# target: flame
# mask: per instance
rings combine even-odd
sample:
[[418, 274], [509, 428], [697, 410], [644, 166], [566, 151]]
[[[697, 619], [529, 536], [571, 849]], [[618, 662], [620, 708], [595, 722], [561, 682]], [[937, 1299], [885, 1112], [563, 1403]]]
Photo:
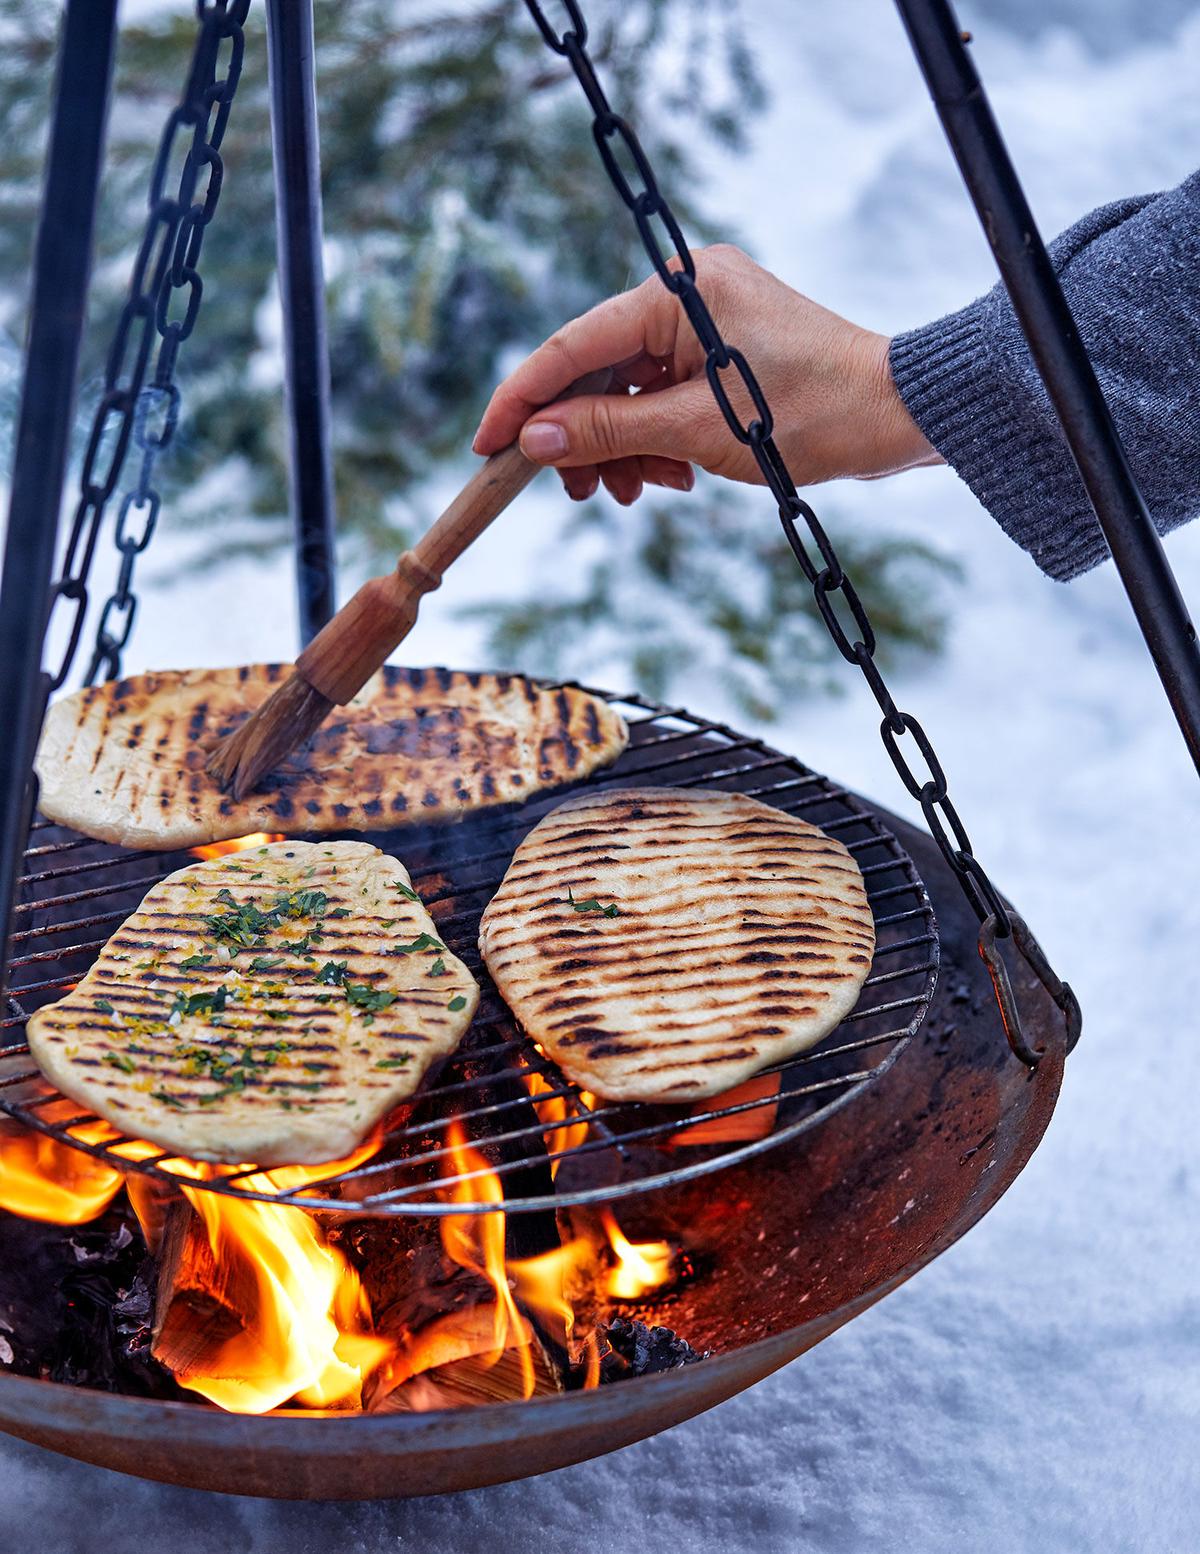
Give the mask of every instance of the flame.
[[[260, 1414], [290, 1402], [321, 1409], [361, 1407], [363, 1382], [392, 1357], [393, 1344], [372, 1332], [369, 1301], [356, 1269], [326, 1238], [317, 1221], [304, 1209], [182, 1186], [183, 1193], [204, 1224], [209, 1251], [225, 1288], [251, 1291], [241, 1302], [244, 1327], [205, 1351], [201, 1363], [176, 1373], [178, 1382], [231, 1412]], [[375, 1153], [380, 1142], [377, 1134], [346, 1159], [313, 1167], [291, 1167], [256, 1173], [240, 1178], [247, 1191], [270, 1192], [293, 1189], [359, 1164]], [[179, 1161], [182, 1174], [214, 1176], [215, 1168]]]
[[[588, 1134], [589, 1124], [586, 1118], [568, 1123], [568, 1118], [576, 1115], [573, 1108], [569, 1110], [570, 1096], [545, 1094], [554, 1088], [543, 1074], [530, 1068], [522, 1078], [533, 1102], [534, 1111], [542, 1128], [548, 1153], [553, 1157], [584, 1142]], [[561, 1161], [551, 1157], [550, 1166], [552, 1180], [556, 1177]], [[582, 1104], [589, 1109], [595, 1099], [586, 1092], [581, 1092]]]
[[[50, 1223], [78, 1225], [100, 1216], [122, 1187], [122, 1174], [102, 1161], [6, 1118], [0, 1120], [0, 1208], [21, 1216]], [[72, 1131], [84, 1143], [98, 1143], [114, 1134], [104, 1122], [94, 1122]], [[40, 1115], [49, 1122], [64, 1121], [79, 1110], [71, 1101], [61, 1100], [42, 1108]]]
[[[675, 1253], [668, 1242], [631, 1243], [621, 1230], [611, 1210], [604, 1208], [599, 1215], [615, 1263], [600, 1282], [605, 1294], [617, 1300], [635, 1300], [659, 1288], [674, 1276]], [[554, 1088], [543, 1074], [531, 1068], [523, 1077], [544, 1135], [547, 1150], [552, 1156], [580, 1145], [587, 1137], [590, 1125], [585, 1113], [594, 1109], [596, 1097], [588, 1091], [579, 1091], [579, 1104], [585, 1112], [577, 1112], [570, 1097], [545, 1094]], [[565, 1245], [561, 1253], [546, 1254], [550, 1259], [565, 1255], [568, 1271], [586, 1262], [591, 1250], [584, 1241]], [[551, 1159], [551, 1176], [556, 1176], [560, 1160]], [[589, 1371], [594, 1351], [594, 1343], [588, 1351]], [[778, 1088], [778, 1076], [771, 1076], [775, 1092]], [[747, 1098], [731, 1091], [732, 1100]], [[535, 1286], [535, 1299], [540, 1292]], [[573, 1250], [577, 1245], [583, 1252]]]
[[[370, 1304], [358, 1272], [304, 1208], [214, 1192], [198, 1184], [230, 1169], [179, 1159], [161, 1162], [198, 1218], [178, 1255], [192, 1260], [171, 1285], [177, 1291], [154, 1347], [180, 1384], [228, 1411], [255, 1415], [289, 1404], [318, 1409], [360, 1409], [367, 1386], [372, 1407], [408, 1381], [426, 1389], [404, 1406], [440, 1408], [457, 1400], [438, 1388], [439, 1367], [467, 1365], [472, 1376], [495, 1376], [477, 1397], [524, 1397], [553, 1386], [533, 1334], [566, 1351], [583, 1370], [585, 1388], [600, 1382], [600, 1348], [594, 1328], [580, 1333], [571, 1294], [583, 1294], [590, 1321], [596, 1295], [621, 1302], [643, 1298], [674, 1277], [674, 1252], [667, 1242], [631, 1243], [607, 1208], [599, 1214], [607, 1245], [593, 1232], [533, 1258], [506, 1261], [506, 1224], [501, 1177], [469, 1142], [460, 1120], [447, 1128], [447, 1193], [451, 1204], [491, 1206], [488, 1213], [448, 1213], [438, 1224], [445, 1258], [477, 1275], [489, 1294], [466, 1310], [450, 1310], [401, 1343], [373, 1332]], [[0, 1208], [65, 1224], [79, 1224], [101, 1213], [125, 1183], [149, 1244], [157, 1249], [172, 1190], [14, 1124], [0, 1123]], [[317, 1167], [237, 1168], [242, 1185], [251, 1192], [291, 1191], [365, 1162], [380, 1147], [378, 1133], [346, 1159]], [[544, 1123], [567, 1123], [547, 1135], [557, 1148], [588, 1124], [571, 1122], [566, 1097], [537, 1100], [549, 1088], [539, 1075], [530, 1075], [530, 1091]], [[109, 1125], [97, 1120], [69, 1130], [87, 1144], [121, 1139]], [[119, 1140], [111, 1153], [132, 1160], [161, 1154], [144, 1140]], [[58, 1099], [44, 1109], [48, 1120], [66, 1121], [73, 1103]]]
[[[204, 1348], [201, 1362], [176, 1376], [180, 1383], [229, 1411], [258, 1414], [291, 1401], [313, 1408], [359, 1407], [364, 1380], [391, 1357], [393, 1345], [372, 1333], [369, 1303], [356, 1270], [327, 1240], [315, 1219], [301, 1208], [237, 1198], [181, 1184], [181, 1191], [201, 1219], [211, 1256], [224, 1288], [251, 1293], [243, 1303], [241, 1330], [217, 1345]], [[158, 1244], [162, 1208], [150, 1183], [17, 1123], [0, 1118], [0, 1209], [56, 1224], [81, 1224], [100, 1215], [125, 1184], [150, 1246]], [[292, 1167], [243, 1177], [247, 1190], [272, 1192], [293, 1189], [361, 1163], [377, 1151], [379, 1138], [375, 1135], [347, 1159], [315, 1167]], [[90, 1145], [119, 1139], [119, 1133], [99, 1119], [71, 1129], [71, 1135]], [[215, 1177], [218, 1168], [177, 1158], [163, 1164], [179, 1178]], [[142, 1140], [122, 1140], [112, 1151], [130, 1160], [160, 1155], [158, 1148]], [[65, 1121], [77, 1108], [66, 1099], [52, 1102], [41, 1111], [48, 1121]]]
[[[491, 1285], [496, 1297], [491, 1316], [491, 1346], [478, 1358], [482, 1366], [494, 1365], [509, 1346], [519, 1347], [522, 1396], [530, 1397], [536, 1383], [530, 1350], [531, 1330], [516, 1306], [509, 1280], [505, 1253], [506, 1217], [501, 1210], [486, 1213], [445, 1216], [441, 1222], [443, 1248], [450, 1260], [479, 1274]], [[482, 1175], [454, 1182], [449, 1189], [452, 1202], [500, 1204], [503, 1200], [502, 1184], [483, 1156], [469, 1146], [462, 1124], [455, 1118], [446, 1132], [452, 1170], [456, 1177], [478, 1172]]]
[[[440, 1222], [441, 1247], [450, 1262], [473, 1272], [489, 1287], [492, 1298], [464, 1310], [449, 1312], [412, 1336], [387, 1373], [388, 1392], [410, 1381], [408, 1406], [420, 1409], [447, 1406], [447, 1394], [437, 1388], [436, 1369], [465, 1361], [479, 1374], [498, 1369], [503, 1381], [490, 1395], [528, 1398], [538, 1390], [538, 1373], [534, 1355], [533, 1320], [540, 1334], [584, 1364], [583, 1386], [598, 1386], [600, 1366], [599, 1346], [594, 1331], [577, 1336], [575, 1311], [567, 1292], [572, 1282], [594, 1280], [598, 1249], [595, 1242], [579, 1237], [533, 1258], [506, 1260], [507, 1217], [500, 1206], [486, 1213], [447, 1214]], [[502, 1181], [481, 1153], [469, 1145], [461, 1122], [454, 1120], [447, 1130], [447, 1176], [470, 1179], [449, 1181], [446, 1190], [453, 1203], [502, 1205]]]
[[[782, 1076], [777, 1072], [756, 1075], [718, 1096], [696, 1104], [692, 1110], [701, 1120], [673, 1134], [667, 1141], [667, 1148], [677, 1148], [686, 1146], [736, 1142], [764, 1138], [774, 1131], [777, 1119]], [[746, 1108], [727, 1116], [713, 1115], [738, 1106]]]
[[[536, 1388], [532, 1318], [541, 1334], [566, 1350], [584, 1368], [583, 1387], [596, 1387], [600, 1374], [600, 1346], [594, 1329], [578, 1333], [576, 1311], [568, 1294], [572, 1287], [593, 1289], [619, 1301], [640, 1298], [668, 1282], [674, 1275], [675, 1252], [667, 1242], [630, 1243], [609, 1210], [602, 1211], [601, 1222], [614, 1263], [606, 1270], [603, 1265], [604, 1248], [594, 1239], [582, 1235], [536, 1257], [506, 1261], [506, 1215], [498, 1206], [490, 1212], [445, 1216], [441, 1222], [442, 1247], [449, 1260], [483, 1278], [495, 1298], [489, 1303], [446, 1315], [415, 1335], [388, 1373], [388, 1391], [441, 1365], [468, 1359], [482, 1371], [496, 1366], [504, 1355], [516, 1359], [521, 1397], [530, 1397]], [[502, 1180], [483, 1155], [469, 1144], [462, 1124], [456, 1118], [447, 1129], [447, 1191], [452, 1203], [503, 1205]], [[525, 1076], [541, 1122], [567, 1121], [564, 1097], [537, 1100], [549, 1087], [539, 1074]], [[587, 1121], [551, 1130], [547, 1137], [557, 1146], [563, 1134], [587, 1129]], [[428, 1394], [432, 1401], [424, 1406], [439, 1406], [436, 1389]]]
[[188, 850], [192, 856], [203, 859], [211, 859], [285, 840], [284, 833], [254, 833], [244, 836], [195, 847]]
[[603, 1288], [610, 1297], [620, 1300], [635, 1300], [666, 1284], [672, 1277], [675, 1254], [669, 1243], [662, 1241], [633, 1244], [626, 1238], [610, 1209], [605, 1208], [600, 1211], [600, 1218], [616, 1261], [604, 1280]]

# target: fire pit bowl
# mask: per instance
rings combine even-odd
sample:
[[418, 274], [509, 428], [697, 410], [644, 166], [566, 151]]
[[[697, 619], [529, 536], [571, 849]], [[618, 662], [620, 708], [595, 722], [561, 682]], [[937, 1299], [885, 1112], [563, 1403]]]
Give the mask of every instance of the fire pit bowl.
[[706, 1177], [647, 1193], [638, 1209], [659, 1228], [686, 1225], [698, 1275], [647, 1316], [671, 1325], [710, 1358], [678, 1370], [526, 1402], [414, 1414], [323, 1416], [289, 1409], [262, 1416], [237, 1415], [198, 1403], [160, 1402], [8, 1375], [0, 1376], [0, 1429], [70, 1456], [162, 1482], [250, 1495], [300, 1499], [365, 1499], [441, 1493], [534, 1475], [622, 1447], [708, 1409], [789, 1362], [904, 1281], [970, 1228], [997, 1200], [1027, 1162], [1048, 1124], [1061, 1082], [1065, 1043], [1061, 1019], [1048, 997], [1023, 966], [1013, 976], [1026, 1033], [1046, 1051], [1032, 1073], [1015, 1059], [1004, 1038], [986, 972], [976, 950], [977, 928], [947, 867], [928, 838], [885, 812], [876, 810], [907, 847], [935, 904], [941, 940], [941, 976], [928, 1016], [903, 1056], [852, 1102], [790, 1142]]

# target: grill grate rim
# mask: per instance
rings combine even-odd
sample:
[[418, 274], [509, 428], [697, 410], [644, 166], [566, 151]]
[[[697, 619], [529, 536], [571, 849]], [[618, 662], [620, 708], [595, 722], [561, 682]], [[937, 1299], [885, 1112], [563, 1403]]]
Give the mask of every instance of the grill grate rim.
[[[75, 935], [125, 920], [149, 887], [192, 858], [186, 850], [157, 854], [117, 848], [66, 832], [39, 817], [27, 855], [11, 971], [17, 973], [0, 1026], [0, 1112], [116, 1168], [223, 1194], [331, 1212], [400, 1216], [534, 1211], [617, 1200], [706, 1175], [794, 1139], [852, 1101], [891, 1067], [919, 1029], [936, 987], [939, 941], [932, 905], [915, 865], [891, 830], [850, 792], [761, 741], [677, 706], [663, 707], [644, 697], [593, 691], [621, 711], [630, 727], [630, 746], [618, 762], [570, 790], [639, 785], [729, 788], [789, 812], [823, 811], [815, 822], [839, 837], [860, 862], [877, 931], [876, 954], [857, 1006], [821, 1044], [762, 1071], [780, 1075], [779, 1115], [785, 1119], [761, 1137], [721, 1145], [680, 1143], [682, 1131], [775, 1105], [775, 1096], [724, 1104], [723, 1096], [685, 1112], [648, 1103], [584, 1102], [577, 1087], [520, 1032], [485, 974], [475, 948], [478, 917], [500, 882], [516, 844], [566, 794], [540, 794], [517, 808], [475, 814], [459, 827], [370, 834], [369, 840], [402, 856], [443, 937], [470, 930], [454, 948], [482, 978], [481, 1009], [463, 1044], [385, 1136], [385, 1151], [354, 1168], [290, 1189], [256, 1185], [254, 1167], [237, 1168], [198, 1182], [165, 1150], [135, 1161], [121, 1153], [132, 1142], [124, 1134], [93, 1144], [68, 1131], [98, 1120], [89, 1111], [51, 1121], [41, 1113], [61, 1096], [42, 1082], [19, 1033], [32, 1009], [80, 978], [106, 940]], [[455, 1117], [468, 1124], [467, 1139], [506, 1185], [504, 1203], [449, 1201], [447, 1190], [476, 1179], [483, 1171], [439, 1172], [450, 1151], [444, 1136]], [[606, 1154], [619, 1177], [595, 1186], [550, 1186], [549, 1191], [508, 1191], [512, 1177]], [[515, 1086], [532, 1071], [550, 1087], [532, 1102], [527, 1092], [490, 1096], [497, 1086]], [[534, 1108], [551, 1100], [569, 1105], [572, 1116], [544, 1120]], [[586, 1127], [586, 1137], [561, 1149], [556, 1139], [571, 1126]], [[501, 1144], [531, 1151], [496, 1159], [487, 1151]], [[435, 873], [448, 882], [436, 890], [421, 890], [421, 879]], [[103, 912], [93, 907], [107, 896], [128, 898]], [[404, 1181], [432, 1167], [439, 1169], [434, 1179]], [[862, 1053], [878, 1059], [865, 1069], [853, 1063]], [[400, 1161], [389, 1157], [396, 1148], [416, 1144]], [[376, 1187], [390, 1173], [401, 1177], [399, 1185]], [[54, 977], [37, 973], [62, 962]], [[499, 1132], [475, 1130], [499, 1121]]]

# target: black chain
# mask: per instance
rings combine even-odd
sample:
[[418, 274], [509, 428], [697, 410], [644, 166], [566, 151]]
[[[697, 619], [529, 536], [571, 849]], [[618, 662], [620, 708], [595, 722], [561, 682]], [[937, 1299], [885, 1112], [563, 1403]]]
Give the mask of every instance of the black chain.
[[[252, 0], [197, 0], [198, 35], [180, 100], [169, 115], [156, 153], [148, 199], [148, 217], [134, 264], [127, 295], [106, 360], [102, 395], [93, 419], [62, 569], [50, 592], [50, 614], [63, 599], [74, 605], [67, 642], [57, 669], [45, 676], [47, 695], [64, 684], [77, 652], [89, 600], [88, 581], [106, 506], [120, 480], [131, 438], [142, 454], [139, 476], [120, 504], [115, 534], [120, 563], [116, 587], [103, 606], [85, 682], [119, 677], [122, 651], [132, 631], [138, 602], [132, 588], [134, 565], [153, 537], [161, 500], [152, 482], [155, 459], [173, 439], [181, 400], [173, 377], [180, 344], [193, 332], [202, 295], [198, 264], [203, 239], [219, 200], [224, 165], [219, 154], [242, 66], [245, 20]], [[174, 194], [164, 193], [174, 153], [191, 133]], [[156, 333], [160, 341], [150, 384], [145, 381]]]
[[[774, 418], [764, 392], [745, 357], [725, 341], [697, 285], [695, 263], [674, 213], [658, 186], [651, 164], [632, 126], [611, 109], [587, 52], [588, 27], [577, 0], [562, 0], [570, 26], [561, 35], [551, 26], [538, 0], [524, 0], [548, 48], [567, 59], [593, 111], [593, 136], [605, 169], [625, 205], [630, 209], [656, 274], [681, 305], [705, 354], [706, 374], [714, 396], [735, 439], [749, 447], [774, 498], [788, 544], [813, 590], [818, 610], [840, 655], [859, 667], [883, 713], [881, 733], [887, 751], [907, 791], [918, 801], [933, 837], [983, 927], [979, 948], [995, 980], [998, 955], [993, 941], [1013, 936], [1013, 917], [975, 854], [968, 834], [948, 795], [947, 779], [927, 734], [914, 715], [898, 710], [876, 661], [876, 637], [860, 598], [815, 513], [801, 497], [774, 439]], [[1078, 1007], [1068, 987], [1054, 978], [1051, 985], [1041, 971], [1050, 967], [1024, 924], [1016, 945], [1064, 1011], [1077, 1036]], [[1015, 1052], [1031, 1065], [1040, 1056], [1026, 1045], [1010, 996], [1004, 1027]], [[732, 370], [753, 405], [753, 418], [744, 423], [729, 396], [725, 380]], [[926, 770], [916, 774], [899, 741], [909, 734]], [[857, 635], [852, 637], [839, 616], [835, 600], [838, 595]], [[634, 182], [616, 157], [618, 145], [628, 156]], [[665, 252], [653, 222], [660, 221], [671, 246]], [[813, 558], [798, 525], [802, 523], [821, 560]]]

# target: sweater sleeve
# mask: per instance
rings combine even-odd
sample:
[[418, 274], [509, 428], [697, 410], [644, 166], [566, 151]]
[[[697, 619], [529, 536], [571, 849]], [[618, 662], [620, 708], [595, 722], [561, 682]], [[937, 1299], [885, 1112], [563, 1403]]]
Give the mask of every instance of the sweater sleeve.
[[[1160, 534], [1200, 513], [1200, 176], [1199, 172], [1170, 192], [1119, 202], [1091, 213], [1050, 244], [1050, 254], [1142, 491]], [[893, 339], [889, 360], [897, 387], [916, 424], [1012, 539], [1052, 578], [1067, 581], [1107, 558], [1109, 551], [1002, 285], [962, 310]]]

